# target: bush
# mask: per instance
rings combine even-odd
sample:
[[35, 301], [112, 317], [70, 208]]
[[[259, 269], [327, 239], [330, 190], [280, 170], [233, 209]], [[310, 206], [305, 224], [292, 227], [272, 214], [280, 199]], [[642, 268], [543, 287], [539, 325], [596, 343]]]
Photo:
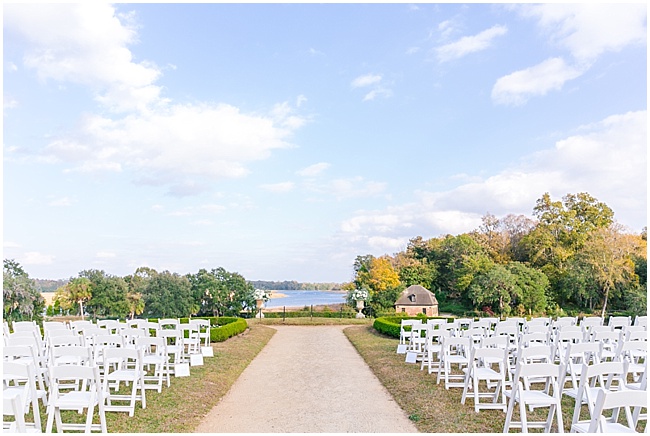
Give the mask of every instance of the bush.
[[[205, 319], [210, 321], [210, 342], [222, 342], [245, 331], [248, 327], [245, 319], [237, 317], [194, 317], [191, 319]], [[179, 318], [180, 324], [189, 324], [190, 318]], [[149, 318], [148, 321], [153, 322], [158, 322], [158, 319], [154, 318]]]
[[412, 317], [396, 315], [397, 316], [389, 316], [377, 318], [372, 325], [374, 329], [383, 334], [399, 339], [400, 335], [401, 323], [402, 319], [421, 319], [424, 323], [429, 319], [445, 319], [449, 322], [453, 322], [455, 318], [437, 317], [420, 317], [422, 316]]

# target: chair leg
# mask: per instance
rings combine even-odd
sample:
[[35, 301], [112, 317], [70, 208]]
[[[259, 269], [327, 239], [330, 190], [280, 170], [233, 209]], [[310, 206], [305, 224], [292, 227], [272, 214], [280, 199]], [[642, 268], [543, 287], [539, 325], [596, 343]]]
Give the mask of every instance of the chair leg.
[[519, 404], [522, 433], [528, 433], [528, 427], [526, 410], [526, 406], [524, 402], [520, 400]]
[[515, 400], [514, 399], [514, 388], [511, 392], [510, 402], [509, 400], [508, 404], [504, 426], [503, 433], [508, 433], [509, 431], [513, 413]]

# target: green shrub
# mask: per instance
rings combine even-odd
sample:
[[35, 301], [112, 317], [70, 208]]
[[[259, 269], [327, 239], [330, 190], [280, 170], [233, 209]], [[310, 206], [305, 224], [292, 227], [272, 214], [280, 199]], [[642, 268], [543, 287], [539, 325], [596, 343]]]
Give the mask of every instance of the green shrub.
[[386, 335], [397, 338], [400, 338], [401, 321], [404, 319], [421, 319], [423, 323], [430, 319], [445, 319], [449, 322], [453, 322], [455, 318], [439, 317], [420, 317], [422, 316], [413, 317], [405, 316], [397, 314], [398, 315], [377, 318], [373, 324], [373, 328], [379, 332]]

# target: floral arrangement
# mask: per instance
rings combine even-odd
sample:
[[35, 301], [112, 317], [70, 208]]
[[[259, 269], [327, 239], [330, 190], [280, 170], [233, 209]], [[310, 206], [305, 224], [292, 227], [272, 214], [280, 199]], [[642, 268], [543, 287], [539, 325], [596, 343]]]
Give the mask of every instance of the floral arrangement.
[[266, 303], [270, 298], [270, 294], [268, 291], [260, 289], [255, 289], [253, 294], [253, 298], [256, 300], [262, 300]]
[[356, 289], [348, 292], [348, 299], [352, 301], [361, 301], [359, 300], [367, 301], [369, 294], [367, 289], [363, 288], [364, 289]]

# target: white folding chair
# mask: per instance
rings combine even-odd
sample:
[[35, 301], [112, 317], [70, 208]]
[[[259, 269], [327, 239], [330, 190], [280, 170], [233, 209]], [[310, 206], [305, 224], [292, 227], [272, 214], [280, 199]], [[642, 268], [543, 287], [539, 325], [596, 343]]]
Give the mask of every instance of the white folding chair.
[[426, 333], [425, 351], [421, 363], [421, 371], [426, 364], [429, 374], [430, 374], [437, 370], [441, 360], [442, 341], [444, 336], [445, 337], [450, 335], [449, 331], [444, 329], [436, 328], [436, 324], [429, 324]]
[[[473, 347], [470, 356], [468, 368], [466, 370], [463, 392], [461, 400], [461, 404], [465, 404], [468, 393], [471, 391], [473, 395], [475, 412], [479, 412], [480, 409], [499, 409], [505, 412], [507, 407], [503, 392], [506, 382], [507, 362], [508, 358], [506, 349], [492, 348], [481, 348]], [[492, 403], [481, 403], [479, 398], [488, 398], [492, 399]], [[482, 381], [485, 382], [486, 390], [481, 392]]]
[[160, 393], [162, 389], [163, 380], [166, 379], [167, 387], [170, 386], [169, 355], [167, 353], [166, 344], [163, 338], [157, 337], [149, 337], [145, 338], [136, 338], [136, 347], [142, 350], [143, 356], [142, 362], [145, 370], [153, 365], [153, 375], [148, 375], [145, 371], [144, 382], [145, 389], [155, 389]]
[[597, 342], [602, 343], [603, 348], [601, 354], [601, 361], [614, 360], [616, 357], [619, 344], [624, 336], [624, 332], [620, 330], [614, 330], [612, 331], [596, 331], [591, 338], [591, 342]]
[[[57, 429], [60, 433], [65, 430], [83, 430], [87, 433], [94, 430], [107, 434], [103, 395], [98, 368], [94, 366], [63, 365], [50, 367], [51, 388], [47, 418], [46, 432], [51, 434], [54, 421], [56, 420]], [[61, 414], [61, 410], [73, 410], [77, 411], [87, 409], [85, 424], [63, 423]], [[82, 389], [74, 391], [60, 390], [59, 386], [69, 380], [82, 380]], [[99, 412], [99, 423], [93, 424], [94, 407], [97, 407]]]
[[[647, 392], [626, 390], [618, 391], [610, 391], [603, 389], [599, 389], [591, 417], [589, 423], [580, 422], [571, 425], [571, 432], [588, 433], [637, 433], [637, 420], [632, 412], [632, 408], [638, 409], [647, 408]], [[625, 423], [618, 421], [620, 408], [625, 411]], [[604, 410], [612, 410], [611, 417], [605, 417]]]
[[603, 362], [591, 365], [584, 364], [581, 373], [579, 388], [577, 392], [572, 421], [572, 431], [584, 431], [586, 424], [590, 421], [584, 421], [580, 420], [580, 415], [583, 404], [586, 404], [590, 415], [593, 416], [594, 407], [596, 402], [596, 395], [599, 390], [604, 389], [610, 391], [623, 389], [625, 384], [626, 363], [621, 362]]
[[647, 341], [630, 341], [626, 342], [621, 342], [616, 352], [615, 361], [628, 362], [628, 373], [632, 374], [633, 379], [635, 382], [639, 380], [642, 374], [645, 373], [647, 366], [645, 363], [647, 360]]
[[616, 329], [620, 328], [623, 329], [628, 326], [632, 325], [632, 321], [630, 316], [611, 316], [608, 321], [608, 325]]
[[166, 350], [169, 357], [168, 370], [171, 373], [176, 377], [189, 375], [189, 364], [184, 361], [184, 350], [182, 334], [180, 330], [172, 329], [162, 329], [157, 332], [158, 337], [163, 338], [166, 344]]
[[[107, 348], [104, 350], [103, 375], [103, 390], [106, 403], [104, 407], [105, 411], [129, 412], [129, 416], [134, 416], [136, 401], [141, 401], [142, 409], [146, 409], [146, 400], [142, 349], [137, 349], [122, 347], [120, 348]], [[130, 395], [118, 394], [122, 381], [132, 386]], [[129, 405], [114, 404], [114, 402], [122, 403], [128, 401]], [[112, 387], [115, 391], [115, 393], [110, 392]]]
[[[441, 361], [438, 368], [437, 383], [439, 384], [441, 379], [445, 379], [445, 389], [452, 387], [464, 388], [464, 374], [460, 373], [464, 367], [467, 367], [469, 363], [470, 341], [468, 337], [458, 337], [448, 336], [443, 338], [441, 356]], [[457, 365], [459, 373], [453, 373], [453, 365]]]
[[562, 357], [561, 361], [566, 367], [566, 376], [570, 377], [571, 386], [567, 388], [564, 382], [566, 379], [560, 383], [560, 387], [563, 389], [563, 393], [575, 398], [577, 394], [583, 364], [589, 365], [599, 363], [602, 350], [602, 345], [598, 343], [587, 342], [581, 343], [573, 343], [569, 344], [564, 355]]
[[[3, 432], [10, 433], [26, 433], [27, 431], [25, 420], [25, 413], [20, 393], [3, 392]], [[10, 422], [4, 420], [5, 415], [13, 417], [14, 421]]]
[[647, 329], [647, 323], [648, 323], [647, 319], [648, 319], [647, 315], [645, 316], [638, 316], [638, 314], [635, 318], [633, 325], [636, 326], [641, 326]]
[[[4, 361], [3, 364], [3, 404], [6, 400], [11, 403], [11, 408], [14, 412], [13, 414], [18, 423], [19, 428], [31, 428], [38, 432], [42, 432], [42, 428], [38, 403], [38, 392], [36, 386], [36, 379], [32, 364]], [[25, 420], [25, 415], [29, 413], [31, 408], [33, 418], [33, 422], [28, 424]], [[14, 398], [18, 398], [20, 403], [16, 404]], [[18, 405], [18, 410], [14, 407]]]
[[411, 327], [415, 324], [420, 324], [423, 322], [417, 318], [417, 320], [407, 319], [402, 319], [400, 323], [400, 334], [397, 352], [398, 354], [402, 354], [406, 352], [407, 344], [410, 339], [411, 335]]
[[407, 343], [406, 354], [406, 362], [415, 363], [423, 359], [425, 351], [427, 325], [422, 323], [420, 323], [411, 325], [410, 337]]
[[203, 319], [191, 319], [190, 324], [196, 325], [198, 329], [198, 335], [201, 340], [202, 346], [206, 347], [210, 347], [210, 321]]
[[[561, 396], [558, 381], [565, 370], [563, 366], [550, 363], [520, 363], [517, 367], [512, 390], [506, 390], [505, 395], [509, 399], [503, 433], [508, 433], [511, 428], [521, 428], [523, 432], [528, 432], [528, 428], [543, 428], [545, 432], [551, 432], [552, 425], [554, 416], [557, 422], [557, 432], [563, 433], [563, 429], [561, 405]], [[549, 408], [547, 420], [532, 422], [528, 420], [526, 409], [527, 406], [531, 408]], [[520, 421], [513, 421], [513, 415], [515, 403], [519, 403]], [[543, 383], [529, 383], [530, 378], [537, 380], [544, 379]], [[541, 389], [536, 389], [540, 384], [545, 386]]]

